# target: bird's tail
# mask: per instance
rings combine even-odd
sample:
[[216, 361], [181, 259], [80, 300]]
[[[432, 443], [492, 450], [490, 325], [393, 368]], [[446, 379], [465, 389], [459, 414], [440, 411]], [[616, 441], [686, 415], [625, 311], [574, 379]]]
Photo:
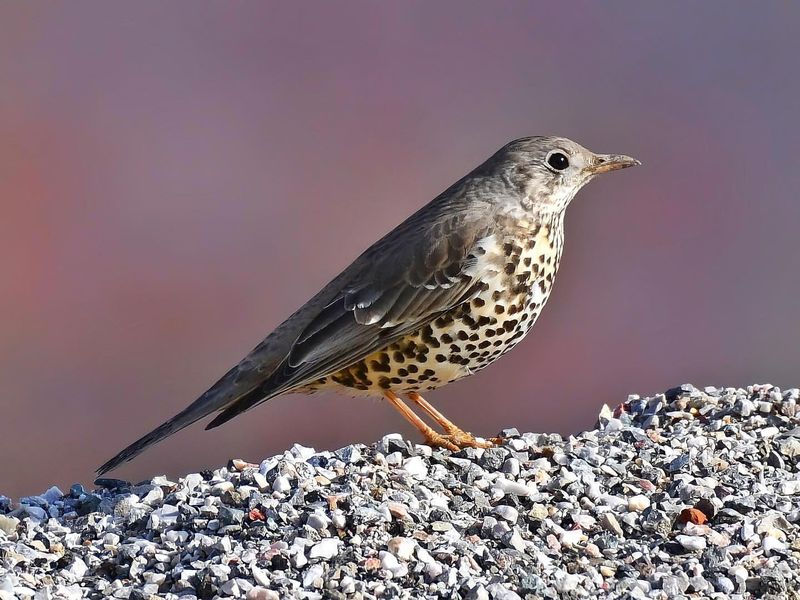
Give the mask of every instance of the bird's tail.
[[152, 431], [131, 444], [97, 469], [98, 477], [137, 456], [147, 448], [204, 417], [227, 406], [233, 402], [258, 388], [258, 382], [244, 376], [240, 365], [232, 369], [211, 388], [185, 409]]
[[206, 415], [211, 411], [194, 406], [204, 398], [200, 399], [152, 431], [131, 444], [97, 469], [97, 475], [100, 476], [137, 456], [147, 448], [176, 432], [188, 426]]

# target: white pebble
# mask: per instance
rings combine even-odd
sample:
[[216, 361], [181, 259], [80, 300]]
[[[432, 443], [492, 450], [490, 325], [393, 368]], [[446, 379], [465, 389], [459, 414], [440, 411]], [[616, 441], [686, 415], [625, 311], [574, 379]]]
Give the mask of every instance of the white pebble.
[[306, 524], [310, 527], [316, 530], [321, 530], [325, 529], [330, 525], [331, 521], [328, 517], [320, 512], [315, 512], [308, 516], [307, 522]]
[[629, 498], [627, 505], [629, 511], [634, 512], [641, 512], [646, 509], [651, 505], [650, 499], [643, 495], [637, 495]]
[[283, 475], [276, 477], [272, 484], [272, 488], [274, 491], [282, 494], [287, 492], [291, 489], [291, 485], [288, 478]]
[[403, 469], [413, 477], [420, 479], [424, 479], [428, 474], [428, 469], [427, 465], [423, 459], [417, 456], [413, 456], [405, 460], [403, 464]]
[[508, 545], [516, 550], [520, 552], [524, 551], [526, 546], [525, 542], [518, 531], [515, 530], [512, 534], [508, 541]]
[[615, 534], [620, 537], [623, 537], [624, 533], [618, 521], [614, 515], [610, 512], [606, 512], [601, 515], [599, 519], [600, 525], [605, 529]]
[[313, 559], [318, 558], [329, 559], [334, 557], [338, 552], [341, 541], [336, 538], [325, 538], [312, 547], [309, 553], [309, 558]]
[[513, 524], [517, 522], [519, 514], [518, 510], [511, 506], [505, 505], [499, 505], [494, 508], [492, 512], [501, 518]]
[[267, 586], [271, 583], [267, 572], [259, 567], [254, 563], [251, 567], [251, 573], [255, 582], [260, 586]]
[[700, 551], [706, 548], [707, 543], [704, 537], [686, 535], [679, 535], [675, 538], [681, 546], [690, 551]]
[[280, 597], [278, 593], [272, 590], [268, 589], [264, 587], [257, 586], [252, 588], [248, 591], [246, 596], [246, 600], [280, 600]]
[[66, 571], [72, 576], [74, 581], [81, 581], [88, 570], [88, 567], [84, 561], [79, 557], [75, 557], [72, 563], [67, 567]]
[[236, 579], [231, 579], [224, 582], [220, 587], [220, 591], [227, 595], [234, 596], [240, 596], [240, 590]]
[[771, 535], [765, 535], [762, 541], [762, 546], [765, 556], [769, 557], [776, 553], [780, 554], [786, 552], [786, 544]]
[[399, 559], [407, 561], [412, 558], [416, 544], [414, 540], [404, 537], [394, 537], [389, 540], [387, 544], [389, 551]]
[[563, 531], [559, 537], [559, 540], [564, 547], [574, 547], [587, 539], [582, 530], [580, 529], [576, 529]]
[[496, 480], [495, 486], [505, 494], [520, 496], [531, 496], [534, 490], [522, 483], [521, 483], [501, 477]]

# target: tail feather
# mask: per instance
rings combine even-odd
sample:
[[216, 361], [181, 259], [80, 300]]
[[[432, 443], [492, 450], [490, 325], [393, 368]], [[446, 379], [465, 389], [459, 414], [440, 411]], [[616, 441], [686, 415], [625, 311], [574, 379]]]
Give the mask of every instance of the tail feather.
[[97, 469], [97, 475], [101, 476], [105, 473], [134, 458], [150, 446], [158, 442], [193, 423], [204, 416], [207, 413], [192, 411], [190, 407], [164, 423], [152, 431], [131, 444]]
[[225, 408], [211, 421], [206, 425], [205, 429], [208, 430], [215, 428], [225, 423], [246, 410], [265, 400], [269, 399], [269, 394], [263, 391], [263, 385], [243, 395]]
[[249, 394], [258, 388], [263, 379], [263, 375], [258, 375], [252, 371], [246, 371], [242, 369], [241, 364], [233, 368], [212, 387], [199, 398], [185, 409], [152, 431], [128, 446], [111, 459], [98, 468], [96, 472], [100, 476], [137, 456], [147, 448], [204, 417], [225, 407], [240, 398]]

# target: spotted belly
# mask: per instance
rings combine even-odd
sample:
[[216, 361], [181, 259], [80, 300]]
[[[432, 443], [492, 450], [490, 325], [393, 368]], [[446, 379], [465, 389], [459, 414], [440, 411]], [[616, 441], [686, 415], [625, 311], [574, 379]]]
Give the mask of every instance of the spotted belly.
[[487, 289], [475, 298], [439, 316], [419, 330], [407, 335], [388, 346], [337, 372], [321, 378], [303, 389], [307, 392], [330, 389], [355, 395], [379, 395], [388, 390], [400, 393], [429, 391], [472, 374], [486, 367], [516, 345], [532, 327], [549, 295], [559, 258], [551, 245], [536, 244], [534, 240], [525, 247], [504, 245], [497, 250], [506, 262], [489, 283]]

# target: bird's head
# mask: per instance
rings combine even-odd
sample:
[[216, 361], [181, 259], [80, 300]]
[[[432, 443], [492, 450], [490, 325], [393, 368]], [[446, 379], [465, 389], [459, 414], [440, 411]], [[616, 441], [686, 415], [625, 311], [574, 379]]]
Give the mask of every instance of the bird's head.
[[511, 182], [519, 191], [524, 204], [535, 211], [562, 212], [578, 191], [596, 175], [641, 164], [638, 160], [622, 154], [596, 154], [568, 138], [549, 136], [538, 136], [516, 139], [505, 146], [492, 158], [506, 180]]

